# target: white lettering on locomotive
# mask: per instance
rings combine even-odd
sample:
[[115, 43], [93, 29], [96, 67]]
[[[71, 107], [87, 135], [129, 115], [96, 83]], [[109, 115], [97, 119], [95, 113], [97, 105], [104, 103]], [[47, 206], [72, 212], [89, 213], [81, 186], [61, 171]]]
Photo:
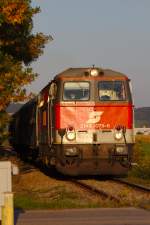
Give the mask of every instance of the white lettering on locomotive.
[[105, 124], [100, 123], [98, 124], [82, 124], [80, 125], [80, 129], [110, 129], [110, 127], [111, 127], [109, 123]]

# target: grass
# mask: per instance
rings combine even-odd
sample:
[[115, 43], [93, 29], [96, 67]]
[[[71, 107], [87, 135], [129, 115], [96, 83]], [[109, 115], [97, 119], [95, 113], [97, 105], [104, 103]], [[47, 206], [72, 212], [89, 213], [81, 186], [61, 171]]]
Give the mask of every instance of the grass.
[[85, 191], [69, 182], [66, 179], [62, 180], [57, 179], [47, 176], [39, 171], [32, 171], [29, 173], [23, 174], [13, 177], [13, 184], [14, 198], [14, 202], [15, 208], [26, 209], [54, 209], [77, 208], [88, 208], [111, 207], [116, 207], [118, 206], [115, 202], [108, 199], [104, 200], [97, 196], [86, 193]]
[[100, 204], [96, 203], [86, 203], [82, 204], [82, 202], [79, 202], [79, 199], [72, 199], [64, 196], [54, 200], [47, 201], [43, 201], [38, 199], [39, 200], [29, 198], [29, 196], [27, 195], [22, 195], [20, 196], [15, 196], [15, 198], [14, 202], [15, 208], [28, 209], [57, 209], [74, 208], [93, 208], [100, 207]]
[[145, 155], [148, 157], [150, 157], [150, 143], [141, 142], [141, 145]]
[[136, 142], [140, 141], [146, 143], [150, 143], [150, 135], [136, 135]]
[[14, 200], [14, 204], [15, 208], [24, 209], [56, 209], [75, 208], [91, 208], [106, 207], [110, 207], [110, 205], [113, 207], [117, 206], [115, 203], [109, 200], [103, 201], [101, 201], [98, 199], [94, 201], [89, 199], [84, 198], [83, 196], [81, 197], [79, 193], [76, 193], [71, 190], [69, 192], [63, 188], [59, 187], [56, 191], [55, 196], [54, 194], [53, 198], [49, 197], [46, 198], [42, 196], [40, 197], [37, 195], [30, 192], [30, 195], [29, 193], [25, 193], [15, 194]]
[[150, 136], [138, 135], [136, 137], [136, 143], [134, 149], [133, 161], [137, 163], [138, 165], [138, 166], [132, 169], [132, 170], [129, 174], [130, 177], [143, 179], [148, 181], [149, 184], [150, 178]]
[[30, 198], [28, 194], [16, 195], [15, 198], [14, 205], [15, 203], [15, 208], [32, 209], [53, 209], [60, 208], [58, 209], [65, 208], [76, 208], [78, 205], [75, 200], [74, 202], [70, 199], [68, 197], [62, 196], [57, 199], [53, 199], [48, 201], [48, 200], [45, 201], [40, 199]]

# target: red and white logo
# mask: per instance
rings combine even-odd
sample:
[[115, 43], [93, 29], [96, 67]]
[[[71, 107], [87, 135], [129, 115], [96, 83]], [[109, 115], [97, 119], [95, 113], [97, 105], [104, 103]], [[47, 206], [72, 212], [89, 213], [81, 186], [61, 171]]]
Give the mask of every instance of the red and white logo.
[[89, 113], [89, 117], [88, 121], [85, 122], [89, 124], [94, 124], [100, 122], [102, 114], [105, 112], [102, 111], [93, 111]]

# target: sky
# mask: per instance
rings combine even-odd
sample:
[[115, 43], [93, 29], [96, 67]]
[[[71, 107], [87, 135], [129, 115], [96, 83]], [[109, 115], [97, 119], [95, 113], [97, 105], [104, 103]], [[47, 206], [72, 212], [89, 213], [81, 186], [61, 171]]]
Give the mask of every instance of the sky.
[[73, 67], [90, 67], [94, 64], [95, 66], [114, 70], [125, 74], [130, 78], [132, 82], [134, 101], [135, 107], [142, 107], [150, 106], [150, 23], [150, 0], [32, 0], [32, 7], [40, 6], [41, 12], [34, 16], [33, 22], [34, 26], [33, 33], [42, 32], [47, 35], [51, 35], [54, 40], [46, 45], [43, 55], [35, 62], [31, 64], [35, 72], [39, 73], [39, 77], [32, 84], [28, 86], [28, 90], [37, 93], [58, 73], [63, 71], [68, 68]]

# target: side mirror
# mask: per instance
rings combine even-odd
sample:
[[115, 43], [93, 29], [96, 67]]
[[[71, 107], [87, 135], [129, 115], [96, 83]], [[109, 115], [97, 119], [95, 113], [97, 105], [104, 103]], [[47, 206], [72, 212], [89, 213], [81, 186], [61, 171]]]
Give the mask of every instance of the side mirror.
[[49, 91], [49, 95], [50, 99], [55, 99], [57, 91], [57, 87], [56, 83], [52, 82], [54, 83], [51, 83]]

